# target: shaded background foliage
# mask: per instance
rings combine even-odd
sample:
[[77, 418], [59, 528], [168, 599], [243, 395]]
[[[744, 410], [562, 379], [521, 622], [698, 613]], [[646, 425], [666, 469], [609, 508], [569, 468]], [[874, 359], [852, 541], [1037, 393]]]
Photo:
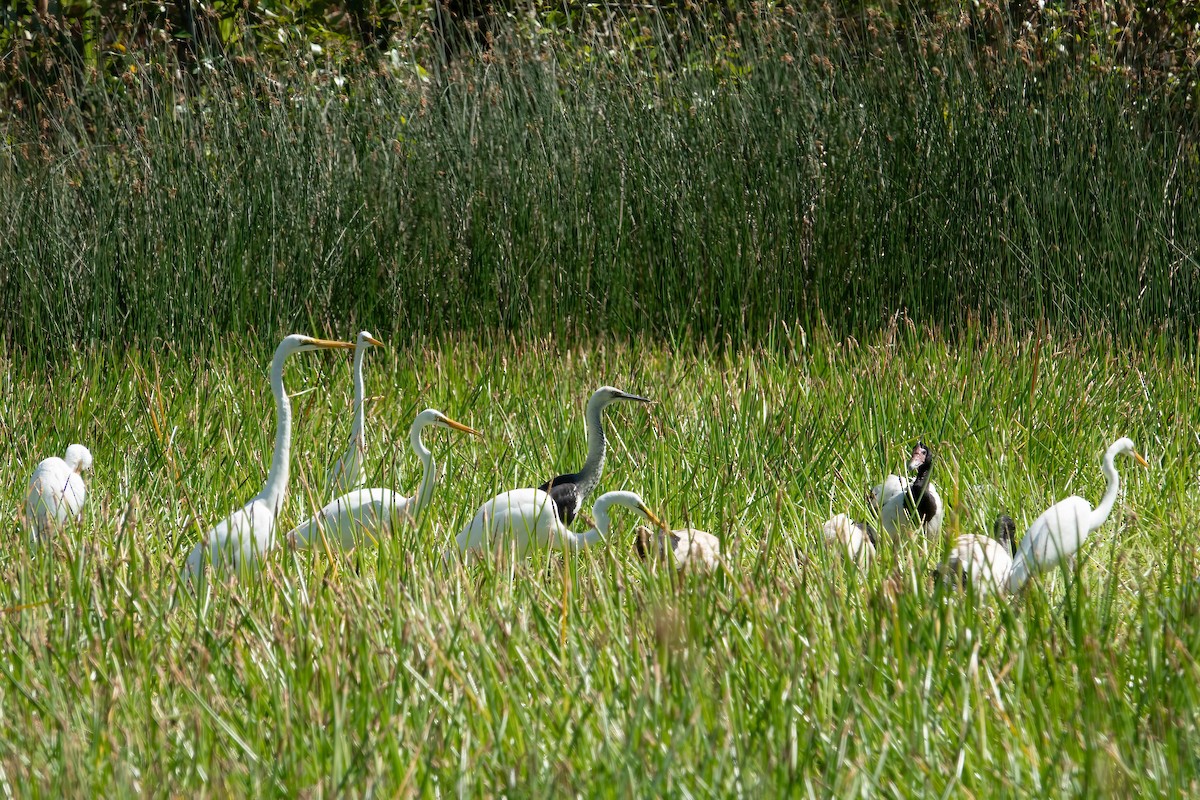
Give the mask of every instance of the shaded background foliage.
[[1191, 4], [842, 3], [802, 8], [787, 4], [481, 4], [467, 3], [218, 4], [8, 3], [3, 30], [3, 158], [0, 164], [0, 304], [6, 341], [36, 354], [50, 341], [170, 338], [187, 345], [220, 332], [366, 324], [391, 337], [479, 329], [565, 336], [613, 331], [722, 342], [762, 341], [802, 324], [852, 334], [878, 328], [898, 313], [952, 327], [981, 316], [1028, 328], [1049, 322], [1072, 331], [1098, 326], [1136, 338], [1152, 332], [1194, 347], [1200, 307], [1195, 100], [1200, 13]]

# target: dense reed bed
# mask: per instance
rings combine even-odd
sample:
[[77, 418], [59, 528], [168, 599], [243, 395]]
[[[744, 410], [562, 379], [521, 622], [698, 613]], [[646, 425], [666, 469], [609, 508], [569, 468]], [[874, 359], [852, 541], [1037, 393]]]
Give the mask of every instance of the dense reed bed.
[[1011, 321], [1021, 331], [1046, 323], [1069, 334], [1099, 327], [1127, 341], [1158, 334], [1194, 345], [1200, 305], [1197, 131], [1188, 88], [1148, 87], [1126, 72], [1094, 68], [1083, 53], [1033, 65], [1012, 47], [991, 53], [961, 30], [926, 30], [929, 40], [907, 38], [908, 28], [873, 49], [847, 35], [781, 14], [739, 29], [722, 50], [710, 38], [693, 52], [655, 30], [641, 48], [607, 52], [512, 42], [432, 76], [403, 59], [344, 75], [311, 53], [277, 74], [225, 66], [184, 82], [157, 63], [107, 87], [80, 88], [77, 97], [49, 98], [38, 124], [9, 120], [0, 166], [0, 308], [9, 345], [41, 355], [60, 342], [171, 341], [189, 349], [221, 332], [281, 332], [313, 323], [341, 328], [361, 319], [382, 335], [411, 339], [482, 328], [535, 337], [644, 333], [667, 339], [753, 345], [796, 324], [853, 335], [882, 329], [898, 310], [924, 323], [959, 327], [972, 316]]

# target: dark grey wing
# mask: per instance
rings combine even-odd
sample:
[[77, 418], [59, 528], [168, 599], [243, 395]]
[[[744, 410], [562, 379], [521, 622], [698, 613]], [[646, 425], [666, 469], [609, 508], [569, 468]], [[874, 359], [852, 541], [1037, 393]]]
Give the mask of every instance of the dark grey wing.
[[582, 507], [582, 497], [578, 492], [578, 473], [560, 475], [541, 485], [538, 489], [547, 493], [555, 503], [559, 520], [564, 524], [572, 522]]
[[937, 513], [937, 504], [932, 492], [927, 491], [924, 487], [918, 487], [919, 495], [914, 494], [911, 487], [905, 496], [905, 506], [910, 516], [915, 515], [922, 526], [928, 523]]
[[582, 505], [582, 498], [578, 490], [578, 485], [574, 483], [559, 483], [551, 487], [547, 493], [556, 506], [558, 518], [564, 524], [569, 524], [574, 520]]

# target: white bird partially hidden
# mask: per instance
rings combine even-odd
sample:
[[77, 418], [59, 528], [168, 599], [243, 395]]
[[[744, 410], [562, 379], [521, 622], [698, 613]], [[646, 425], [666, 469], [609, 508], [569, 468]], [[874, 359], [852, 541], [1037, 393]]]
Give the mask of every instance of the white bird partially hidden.
[[52, 457], [41, 461], [35, 469], [29, 483], [25, 507], [26, 528], [30, 539], [35, 544], [47, 540], [69, 520], [78, 522], [88, 494], [81, 473], [92, 469], [93, 459], [88, 448], [80, 444], [73, 444], [68, 447], [64, 458]]
[[1107, 488], [1099, 506], [1094, 509], [1083, 497], [1071, 496], [1053, 505], [1033, 522], [1025, 534], [1014, 560], [1008, 583], [1010, 592], [1018, 592], [1031, 577], [1052, 569], [1064, 559], [1072, 560], [1090, 533], [1104, 524], [1111, 512], [1119, 492], [1119, 478], [1114, 462], [1116, 455], [1127, 452], [1142, 466], [1149, 466], [1144, 458], [1136, 452], [1133, 440], [1121, 437], [1109, 447], [1103, 459], [1103, 471], [1107, 480]]
[[720, 558], [720, 542], [715, 536], [708, 532], [691, 528], [669, 530], [665, 528], [652, 529], [644, 524], [636, 528], [635, 549], [641, 559], [673, 564], [678, 572], [690, 572], [707, 573], [715, 570]]
[[377, 542], [381, 537], [389, 535], [396, 526], [414, 522], [432, 498], [437, 476], [437, 469], [432, 453], [423, 443], [422, 432], [427, 427], [433, 426], [451, 429], [479, 436], [479, 432], [448, 417], [438, 410], [426, 409], [417, 416], [410, 428], [409, 437], [412, 448], [422, 463], [423, 473], [417, 493], [410, 498], [385, 488], [360, 489], [350, 492], [328, 503], [316, 515], [300, 524], [287, 535], [288, 544], [298, 547], [309, 547], [322, 538], [348, 550], [367, 542]]
[[613, 491], [601, 495], [591, 507], [596, 526], [583, 533], [572, 532], [559, 520], [554, 499], [541, 489], [515, 489], [501, 494], [483, 504], [457, 537], [457, 548], [467, 562], [490, 552], [511, 552], [522, 558], [532, 549], [550, 547], [565, 551], [578, 551], [603, 540], [611, 530], [610, 508], [615, 505], [632, 509], [658, 528], [665, 527], [635, 492]]
[[1015, 550], [1015, 524], [1010, 516], [1001, 513], [993, 524], [993, 537], [971, 534], [958, 537], [947, 561], [937, 571], [947, 580], [972, 584], [978, 597], [983, 597], [994, 592], [998, 594], [1006, 592]]
[[823, 533], [827, 544], [839, 546], [848, 560], [863, 569], [868, 569], [875, 557], [876, 532], [868, 523], [853, 521], [847, 514], [840, 513], [823, 523]]
[[184, 577], [193, 580], [202, 573], [206, 560], [216, 569], [233, 568], [252, 564], [275, 545], [276, 518], [286, 496], [289, 478], [291, 435], [291, 405], [282, 379], [286, 359], [294, 353], [322, 349], [350, 349], [356, 346], [352, 343], [325, 340], [294, 334], [284, 338], [276, 349], [271, 366], [270, 383], [276, 404], [277, 422], [276, 438], [270, 468], [262, 491], [240, 509], [232, 513], [204, 535], [189, 553], [184, 571]]
[[359, 333], [356, 341], [353, 370], [354, 392], [353, 422], [349, 443], [345, 453], [332, 468], [326, 478], [324, 497], [333, 497], [341, 495], [363, 486], [366, 482], [365, 382], [363, 375], [363, 364], [366, 351], [372, 346], [383, 347], [383, 343], [374, 338], [369, 331], [364, 330]]

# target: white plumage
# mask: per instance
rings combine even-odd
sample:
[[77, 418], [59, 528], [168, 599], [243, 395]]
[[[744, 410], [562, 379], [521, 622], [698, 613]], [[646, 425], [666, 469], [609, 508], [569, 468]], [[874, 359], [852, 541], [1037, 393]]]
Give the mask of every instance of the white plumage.
[[1122, 437], [1111, 445], [1104, 456], [1102, 469], [1107, 479], [1107, 488], [1100, 505], [1093, 509], [1083, 497], [1071, 496], [1053, 505], [1033, 522], [1025, 534], [1015, 558], [1009, 577], [1009, 590], [1016, 593], [1033, 576], [1052, 569], [1064, 559], [1073, 559], [1090, 533], [1104, 524], [1111, 512], [1119, 493], [1119, 478], [1114, 462], [1116, 454], [1127, 452], [1142, 466], [1148, 466], [1144, 458], [1135, 451], [1133, 441]]
[[382, 347], [383, 343], [374, 338], [369, 331], [364, 330], [359, 333], [356, 341], [353, 370], [354, 390], [355, 395], [353, 411], [354, 416], [350, 438], [346, 452], [333, 466], [326, 478], [325, 486], [326, 492], [324, 496], [329, 497], [341, 495], [363, 486], [366, 481], [365, 459], [366, 443], [365, 420], [365, 383], [363, 375], [363, 367], [365, 352], [372, 346]]
[[961, 579], [972, 584], [978, 596], [985, 596], [993, 592], [1006, 593], [1013, 560], [1015, 526], [1011, 518], [1002, 514], [996, 520], [993, 527], [994, 539], [983, 535], [969, 534], [958, 537], [947, 561], [940, 569], [943, 575], [951, 580]]
[[877, 513], [881, 513], [883, 507], [896, 497], [906, 492], [911, 480], [906, 477], [893, 474], [887, 476], [882, 483], [871, 488], [871, 506]]
[[89, 449], [79, 444], [73, 444], [68, 447], [64, 458], [52, 457], [41, 461], [36, 467], [30, 480], [25, 507], [26, 530], [31, 541], [35, 543], [48, 539], [69, 520], [78, 522], [87, 497], [86, 485], [80, 473], [92, 469], [93, 459]]
[[335, 499], [322, 508], [318, 513], [295, 528], [287, 536], [288, 544], [299, 547], [308, 547], [319, 541], [322, 534], [344, 550], [367, 543], [376, 543], [381, 538], [389, 535], [396, 526], [413, 522], [431, 500], [438, 471], [431, 452], [423, 443], [422, 432], [428, 426], [438, 426], [478, 435], [479, 432], [449, 418], [436, 409], [426, 409], [417, 416], [410, 428], [410, 445], [423, 464], [423, 476], [417, 493], [410, 497], [382, 488], [356, 490]]
[[512, 490], [498, 495], [481, 506], [472, 519], [461, 531], [456, 540], [459, 553], [469, 560], [494, 551], [511, 552], [521, 558], [534, 548], [551, 547], [566, 551], [577, 551], [601, 541], [611, 530], [610, 507], [616, 504], [632, 509], [658, 527], [664, 527], [638, 495], [632, 492], [614, 491], [603, 494], [594, 503], [592, 509], [595, 527], [582, 534], [571, 531], [558, 519], [554, 500], [543, 490], [529, 488]]
[[714, 570], [720, 558], [720, 541], [713, 535], [705, 531], [689, 528], [668, 531], [662, 528], [652, 528], [643, 525], [636, 527], [636, 551], [641, 558], [672, 563], [679, 572], [688, 571], [706, 573]]
[[322, 340], [300, 335], [288, 335], [278, 345], [273, 358], [270, 379], [271, 387], [276, 403], [277, 424], [276, 439], [269, 472], [262, 491], [240, 509], [232, 513], [206, 533], [190, 552], [183, 573], [184, 579], [193, 580], [200, 575], [206, 562], [211, 562], [214, 568], [235, 568], [253, 563], [274, 546], [276, 518], [286, 496], [289, 477], [291, 433], [291, 406], [283, 381], [283, 372], [286, 359], [295, 352], [334, 348], [347, 349], [355, 347], [350, 343]]
[[868, 569], [875, 556], [874, 531], [868, 524], [853, 521], [847, 514], [840, 513], [823, 523], [823, 532], [827, 544], [838, 547], [849, 561], [864, 569]]

